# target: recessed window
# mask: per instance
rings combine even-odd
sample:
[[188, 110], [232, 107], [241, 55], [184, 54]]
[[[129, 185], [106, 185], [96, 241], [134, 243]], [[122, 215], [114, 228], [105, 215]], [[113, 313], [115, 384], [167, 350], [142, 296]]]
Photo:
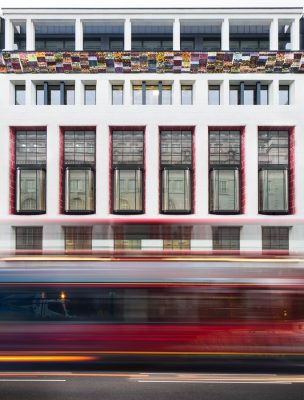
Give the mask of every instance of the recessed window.
[[25, 85], [15, 85], [15, 105], [25, 105], [25, 100], [26, 102], [25, 96], [26, 94]]
[[193, 85], [181, 85], [181, 104], [184, 105], [192, 105], [193, 103]]
[[16, 250], [25, 250], [28, 252], [36, 251], [38, 250], [42, 250], [42, 227], [34, 227], [30, 226], [32, 227], [17, 227], [15, 228], [16, 240]]
[[259, 213], [287, 214], [289, 210], [289, 130], [260, 130], [258, 136], [259, 178]]
[[240, 250], [240, 227], [214, 227], [212, 230], [213, 246], [213, 250]]
[[172, 85], [163, 84], [161, 80], [160, 82], [153, 84], [146, 84], [146, 82], [141, 82], [143, 84], [133, 85], [133, 104], [138, 105], [168, 105], [172, 104]]
[[242, 82], [239, 84], [234, 84], [230, 85], [229, 99], [230, 105], [267, 105], [269, 101], [268, 98], [268, 85], [262, 84], [260, 82], [252, 83], [246, 83]]
[[25, 214], [35, 214], [44, 213], [46, 208], [46, 131], [16, 131], [16, 205], [15, 209], [16, 213]]
[[289, 250], [289, 227], [262, 227], [262, 246], [263, 250]]
[[86, 227], [76, 226], [74, 227], [64, 227], [65, 241], [65, 251], [71, 251], [88, 250], [92, 250], [92, 226]]
[[113, 176], [112, 180], [113, 186], [113, 212], [122, 214], [143, 213], [143, 190], [144, 144], [144, 132], [141, 130], [136, 131], [126, 130], [113, 130], [112, 135], [112, 172]]
[[192, 209], [192, 130], [167, 130], [163, 129], [160, 134], [161, 146], [161, 186], [162, 190], [161, 195], [161, 212], [166, 213], [180, 214], [181, 213], [191, 213]]
[[132, 239], [130, 240], [114, 240], [114, 249], [117, 250], [141, 250], [141, 240], [138, 240]]
[[85, 85], [84, 88], [84, 104], [87, 105], [96, 105], [96, 85]]
[[95, 131], [69, 131], [64, 131], [64, 169], [65, 191], [65, 213], [76, 214], [86, 214], [95, 212]]
[[279, 105], [289, 105], [290, 103], [289, 85], [279, 85]]
[[112, 85], [112, 104], [115, 105], [122, 105], [123, 103], [123, 85]]
[[219, 105], [220, 103], [220, 85], [209, 85], [208, 88], [208, 104], [211, 105]]
[[42, 85], [36, 85], [36, 105], [75, 105], [75, 86], [72, 84], [66, 84], [64, 81], [59, 84], [55, 84], [46, 82]]
[[222, 213], [227, 214], [240, 212], [240, 182], [241, 132], [237, 130], [225, 131], [211, 130], [209, 133], [209, 211], [212, 213]]

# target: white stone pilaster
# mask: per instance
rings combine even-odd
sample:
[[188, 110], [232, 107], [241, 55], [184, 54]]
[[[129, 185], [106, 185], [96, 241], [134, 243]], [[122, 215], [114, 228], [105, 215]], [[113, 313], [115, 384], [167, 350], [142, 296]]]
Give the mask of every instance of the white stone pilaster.
[[273, 19], [271, 22], [270, 29], [269, 46], [270, 50], [278, 50], [278, 18], [273, 18]]
[[5, 19], [5, 50], [9, 51], [13, 50], [14, 42], [14, 35], [13, 24], [11, 20], [9, 19]]
[[78, 17], [75, 21], [75, 50], [78, 51], [82, 51], [83, 49], [83, 24], [81, 19], [79, 18]]
[[125, 51], [129, 51], [131, 50], [132, 36], [132, 29], [131, 22], [130, 18], [126, 18], [124, 24], [124, 49]]
[[194, 139], [195, 141], [194, 145], [195, 151], [195, 171], [194, 169], [195, 177], [195, 213], [198, 218], [202, 218], [207, 216], [209, 207], [208, 202], [208, 168], [209, 170], [208, 161], [208, 126], [204, 124], [200, 124], [196, 126]]
[[108, 125], [106, 123], [102, 124], [98, 124], [96, 128], [96, 194], [96, 214], [100, 217], [104, 217], [110, 214], [110, 209], [110, 169], [110, 134]]
[[242, 172], [245, 173], [245, 212], [246, 216], [256, 216], [258, 212], [258, 138], [257, 125], [253, 124], [249, 124], [245, 126], [245, 130], [243, 140], [245, 140], [245, 153], [241, 156], [245, 158], [245, 171]]
[[177, 18], [175, 18], [173, 24], [173, 50], [176, 51], [180, 51], [180, 20]]
[[28, 18], [26, 21], [26, 50], [29, 51], [34, 51], [35, 49], [35, 28], [32, 19]]
[[[145, 146], [146, 150], [145, 159], [145, 179], [146, 183], [145, 188], [146, 189], [145, 198], [146, 214], [152, 217], [158, 216], [159, 212], [159, 202], [161, 186], [159, 179], [159, 129], [158, 125], [154, 124], [150, 124], [146, 126], [145, 137]], [[155, 149], [152, 152], [151, 149]]]
[[230, 19], [226, 18], [222, 20], [221, 35], [221, 48], [223, 51], [227, 51], [230, 49], [230, 45], [229, 43], [230, 39], [229, 26], [229, 20]]
[[299, 19], [296, 19], [292, 21], [291, 28], [291, 50], [296, 51], [298, 51], [300, 48], [300, 32]]
[[[57, 123], [51, 123], [47, 125], [47, 151], [46, 192], [46, 204], [48, 217], [49, 216], [57, 217], [60, 212], [60, 189], [64, 197], [63, 188], [60, 188], [60, 182], [64, 183], [63, 182], [63, 176], [61, 182], [60, 177], [60, 134], [59, 127]], [[54, 149], [59, 149], [55, 152]]]

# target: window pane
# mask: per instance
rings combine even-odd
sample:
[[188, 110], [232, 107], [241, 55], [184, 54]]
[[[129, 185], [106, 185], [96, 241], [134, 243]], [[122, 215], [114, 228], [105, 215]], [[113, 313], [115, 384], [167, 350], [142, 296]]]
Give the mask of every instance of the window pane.
[[218, 85], [209, 85], [208, 90], [208, 104], [211, 105], [219, 105], [220, 103], [220, 86]]
[[161, 131], [161, 166], [170, 165], [185, 165], [192, 166], [192, 131], [184, 131]]
[[212, 170], [210, 173], [210, 212], [239, 212], [239, 170]]
[[287, 227], [263, 227], [262, 230], [262, 244], [263, 250], [288, 250], [289, 248], [289, 228]]
[[117, 250], [140, 250], [141, 248], [141, 240], [136, 240], [133, 239], [129, 240], [114, 240], [114, 249]]
[[236, 105], [240, 104], [239, 97], [239, 87], [235, 86], [231, 86], [230, 88], [229, 95], [229, 104], [232, 105]]
[[216, 250], [239, 250], [240, 248], [240, 228], [238, 227], [217, 227], [212, 229], [213, 237], [213, 249]]
[[268, 86], [264, 85], [262, 87], [261, 85], [260, 94], [260, 104], [263, 105], [268, 105]]
[[114, 170], [113, 183], [114, 192], [113, 207], [113, 212], [124, 212], [141, 211], [143, 210], [142, 197], [142, 178], [143, 178], [141, 170], [119, 170]]
[[68, 250], [91, 250], [92, 248], [92, 227], [66, 227], [64, 228], [65, 236], [65, 249]]
[[94, 204], [95, 191], [94, 187], [95, 185], [95, 181], [94, 172], [91, 170], [73, 170], [67, 169], [65, 172], [65, 212], [94, 212], [95, 209]]
[[287, 85], [280, 85], [279, 90], [279, 104], [282, 105], [288, 105], [289, 103], [289, 86]]
[[259, 171], [259, 194], [260, 212], [288, 212], [289, 207], [288, 204], [288, 171], [284, 169], [279, 170], [263, 170]]
[[37, 85], [36, 88], [36, 104], [39, 105], [44, 105], [44, 87], [41, 85]]
[[172, 103], [172, 89], [171, 85], [163, 85], [162, 88], [162, 105], [171, 105]]
[[289, 131], [259, 131], [258, 135], [259, 155], [259, 166], [268, 165], [283, 165], [288, 166], [289, 162]]
[[27, 164], [42, 165], [46, 164], [46, 131], [16, 131], [16, 164], [22, 165]]
[[25, 105], [25, 85], [16, 85], [15, 88], [15, 105]]
[[94, 85], [85, 85], [85, 93], [84, 104], [87, 105], [95, 105], [96, 103], [96, 86]]
[[48, 89], [48, 104], [51, 105], [60, 105], [60, 87], [59, 85], [57, 86], [49, 86]]
[[166, 250], [190, 250], [191, 246], [190, 245], [190, 240], [181, 240], [175, 239], [173, 240], [163, 240], [163, 249]]
[[143, 131], [113, 131], [112, 136], [112, 159], [113, 165], [128, 165], [130, 164], [142, 166], [143, 164], [143, 156], [144, 140], [144, 136]]
[[209, 131], [209, 165], [229, 165], [240, 166], [240, 153], [241, 139], [241, 135], [240, 131], [221, 131]]
[[75, 90], [74, 86], [70, 85], [71, 86], [65, 86], [64, 91], [64, 104], [67, 105], [74, 105], [75, 103]]
[[95, 164], [95, 131], [64, 131], [64, 163], [67, 165], [80, 165], [82, 164], [94, 166]]
[[193, 95], [193, 89], [192, 85], [182, 85], [181, 88], [181, 104], [184, 105], [192, 105], [193, 99], [192, 101]]
[[16, 250], [41, 250], [42, 248], [42, 227], [17, 227], [15, 228], [16, 238]]
[[45, 212], [45, 170], [33, 170], [17, 169], [16, 208], [16, 212]]
[[[122, 105], [123, 103], [123, 86], [121, 85], [112, 85], [112, 104], [115, 105]], [[134, 103], [132, 104], [136, 104], [138, 103]], [[139, 100], [138, 98], [137, 100]]]
[[146, 104], [149, 105], [158, 105], [159, 103], [159, 92], [158, 85], [146, 85]]
[[133, 104], [136, 105], [141, 105], [143, 104], [142, 91], [142, 86], [140, 85], [133, 85]]
[[256, 90], [254, 86], [245, 86], [244, 91], [244, 105], [254, 105], [256, 102], [255, 98], [255, 94]]
[[191, 212], [191, 173], [189, 169], [185, 170], [162, 170], [162, 211], [183, 212]]

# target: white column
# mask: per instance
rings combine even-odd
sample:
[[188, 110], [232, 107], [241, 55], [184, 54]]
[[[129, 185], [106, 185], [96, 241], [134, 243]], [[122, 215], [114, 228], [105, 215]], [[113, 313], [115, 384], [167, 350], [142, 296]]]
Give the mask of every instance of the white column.
[[145, 184], [146, 191], [145, 196], [146, 210], [146, 214], [150, 217], [156, 217], [159, 213], [159, 195], [161, 186], [159, 180], [159, 132], [157, 124], [150, 124], [146, 126], [145, 135], [145, 149], [155, 149], [155, 151], [147, 151], [146, 154], [145, 166], [146, 166], [145, 174], [146, 186]]
[[224, 51], [228, 51], [230, 47], [229, 40], [229, 20], [230, 19], [226, 18], [222, 20], [221, 35], [221, 49]]
[[124, 90], [123, 103], [125, 106], [130, 106], [132, 103], [132, 90], [131, 83], [130, 79], [125, 78], [124, 86]]
[[178, 106], [181, 105], [181, 85], [179, 80], [175, 80], [172, 86], [172, 103], [174, 106]]
[[300, 34], [299, 19], [294, 19], [291, 25], [291, 50], [296, 51], [300, 49]]
[[79, 17], [75, 21], [75, 50], [78, 51], [82, 51], [83, 49], [83, 24]]
[[271, 23], [270, 27], [270, 31], [269, 46], [270, 50], [278, 50], [278, 18], [274, 18]]
[[82, 81], [78, 79], [76, 79], [75, 82], [75, 104], [76, 106], [80, 106], [84, 104], [84, 85]]
[[14, 39], [14, 35], [13, 24], [11, 20], [9, 19], [5, 19], [5, 50], [11, 51], [12, 49], [13, 51]]
[[208, 126], [205, 124], [200, 124], [196, 125], [194, 141], [195, 140], [194, 146], [195, 152], [195, 168], [194, 172], [196, 185], [195, 186], [195, 213], [198, 218], [203, 218], [208, 216], [208, 207], [209, 209], [208, 200], [208, 178], [208, 172], [209, 168], [208, 161]]
[[175, 18], [173, 25], [173, 50], [176, 51], [180, 51], [180, 20], [177, 18]]
[[60, 212], [60, 196], [59, 192], [60, 184], [60, 167], [59, 163], [60, 157], [60, 150], [64, 151], [60, 147], [60, 136], [59, 127], [57, 123], [47, 124], [47, 169], [46, 174], [47, 178], [46, 180], [47, 184], [46, 189], [47, 216], [57, 216]]
[[221, 86], [220, 100], [220, 104], [223, 105], [228, 106], [230, 103], [230, 84], [229, 79], [225, 78], [222, 83]]
[[124, 49], [125, 51], [129, 51], [131, 50], [132, 36], [132, 30], [130, 17], [125, 19], [124, 28]]
[[27, 19], [26, 22], [26, 50], [29, 51], [34, 51], [35, 49], [35, 29], [33, 21], [31, 19]]
[[245, 159], [245, 171], [242, 172], [245, 173], [245, 212], [246, 216], [256, 216], [258, 212], [258, 141], [257, 124], [249, 124], [245, 126], [245, 131], [244, 135], [243, 140], [245, 140], [245, 153], [243, 156]]
[[96, 192], [95, 196], [96, 200], [96, 215], [101, 218], [109, 215], [110, 211], [109, 197], [110, 195], [110, 163], [109, 165], [110, 159], [109, 149], [110, 145], [110, 136], [109, 127], [105, 124], [98, 124], [96, 128], [96, 155], [97, 153], [96, 162]]

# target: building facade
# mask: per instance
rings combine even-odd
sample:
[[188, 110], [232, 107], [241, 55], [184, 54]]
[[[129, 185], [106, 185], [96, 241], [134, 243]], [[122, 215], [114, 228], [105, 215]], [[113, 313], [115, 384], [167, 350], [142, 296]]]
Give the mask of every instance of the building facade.
[[0, 56], [0, 131], [0, 146], [2, 150], [0, 161], [1, 249], [4, 253], [57, 254], [78, 252], [91, 253], [108, 253], [127, 250], [159, 253], [180, 251], [207, 254], [234, 252], [261, 254], [265, 252], [301, 253], [304, 245], [304, 120], [302, 108], [304, 101], [304, 53], [301, 37], [303, 8], [289, 6], [284, 8], [115, 9], [2, 9], [3, 50]]

